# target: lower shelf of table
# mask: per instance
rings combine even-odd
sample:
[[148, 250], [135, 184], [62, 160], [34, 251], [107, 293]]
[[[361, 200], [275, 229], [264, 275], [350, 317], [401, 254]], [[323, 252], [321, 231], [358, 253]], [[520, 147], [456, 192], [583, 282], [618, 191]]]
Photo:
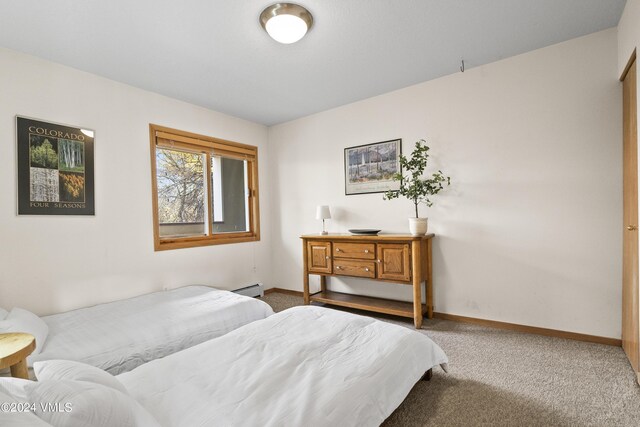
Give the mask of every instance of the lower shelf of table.
[[[405, 317], [414, 318], [413, 303], [387, 299], [349, 294], [330, 291], [325, 291], [310, 295], [310, 301], [369, 311]], [[422, 303], [422, 312], [426, 314], [426, 305]]]

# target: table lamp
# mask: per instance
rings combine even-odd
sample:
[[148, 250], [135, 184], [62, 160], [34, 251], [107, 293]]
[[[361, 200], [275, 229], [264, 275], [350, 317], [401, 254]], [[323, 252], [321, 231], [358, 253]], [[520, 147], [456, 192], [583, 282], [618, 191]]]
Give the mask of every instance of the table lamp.
[[325, 230], [325, 219], [330, 219], [331, 215], [329, 206], [325, 205], [319, 205], [317, 206], [316, 215], [316, 219], [321, 219], [322, 221], [322, 230], [321, 235], [324, 235], [329, 234]]

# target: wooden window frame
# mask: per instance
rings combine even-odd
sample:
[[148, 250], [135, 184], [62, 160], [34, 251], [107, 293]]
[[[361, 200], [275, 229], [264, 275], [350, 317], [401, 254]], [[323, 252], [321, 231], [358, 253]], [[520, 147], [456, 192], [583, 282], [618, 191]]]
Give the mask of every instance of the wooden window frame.
[[[259, 206], [258, 175], [258, 151], [257, 147], [165, 127], [160, 125], [150, 124], [150, 143], [154, 240], [154, 247], [156, 251], [256, 241], [260, 241]], [[206, 154], [206, 180], [207, 226], [208, 234], [204, 236], [176, 237], [162, 238], [160, 234], [160, 226], [158, 212], [158, 202], [156, 152], [157, 147], [180, 149], [199, 152]], [[219, 155], [226, 158], [233, 158], [247, 161], [247, 171], [249, 222], [249, 231], [237, 232], [213, 233], [213, 217], [211, 179], [211, 161], [212, 155]]]

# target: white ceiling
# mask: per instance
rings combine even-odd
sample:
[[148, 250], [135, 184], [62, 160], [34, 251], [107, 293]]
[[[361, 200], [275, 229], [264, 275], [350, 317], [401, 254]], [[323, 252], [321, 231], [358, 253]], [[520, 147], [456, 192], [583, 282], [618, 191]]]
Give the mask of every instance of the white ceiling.
[[459, 71], [460, 59], [464, 58], [469, 68], [615, 26], [624, 8], [625, 0], [295, 0], [310, 10], [314, 17], [314, 27], [299, 43], [284, 46], [269, 38], [258, 22], [259, 13], [272, 2], [261, 0], [0, 0], [0, 46], [24, 52], [208, 108], [268, 125], [279, 123]]

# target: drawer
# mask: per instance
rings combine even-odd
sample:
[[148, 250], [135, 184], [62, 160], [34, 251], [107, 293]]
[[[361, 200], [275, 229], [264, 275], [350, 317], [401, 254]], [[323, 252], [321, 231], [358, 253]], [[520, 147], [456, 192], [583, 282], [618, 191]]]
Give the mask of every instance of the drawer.
[[333, 256], [341, 258], [367, 259], [374, 260], [375, 258], [375, 243], [359, 243], [337, 242], [333, 242]]
[[375, 278], [376, 263], [373, 261], [365, 261], [341, 259], [334, 259], [334, 274], [339, 275], [362, 277], [371, 278]]

